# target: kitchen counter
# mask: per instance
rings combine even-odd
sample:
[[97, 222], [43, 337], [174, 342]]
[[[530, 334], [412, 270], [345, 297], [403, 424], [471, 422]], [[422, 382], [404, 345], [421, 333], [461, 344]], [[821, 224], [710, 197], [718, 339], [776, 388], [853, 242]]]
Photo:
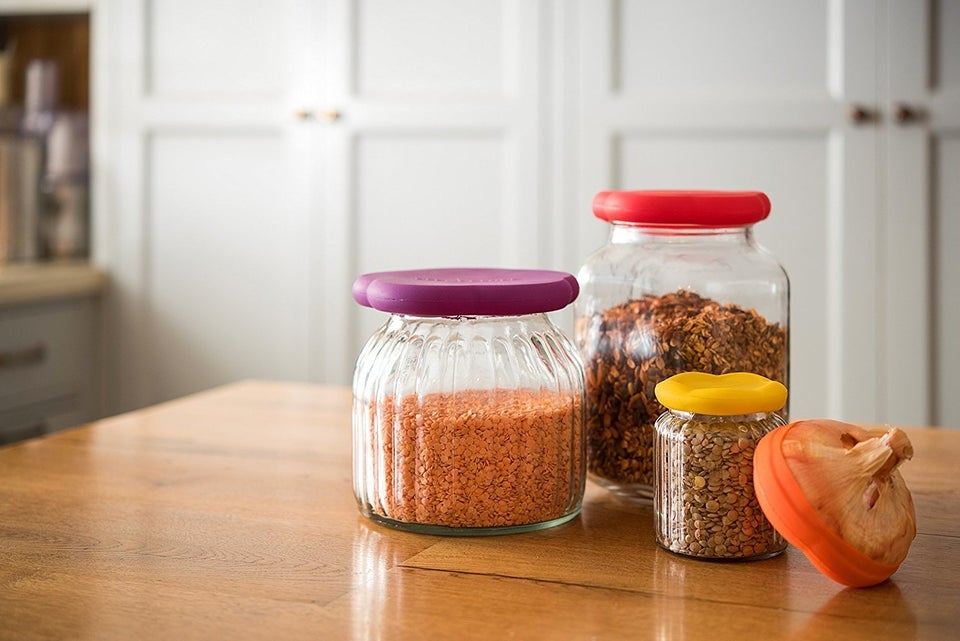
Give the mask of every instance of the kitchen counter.
[[552, 638], [761, 639], [954, 639], [960, 626], [960, 489], [957, 482], [960, 430], [909, 429], [916, 456], [902, 468], [917, 505], [919, 533], [905, 562], [892, 580], [870, 589], [845, 589], [819, 574], [795, 547], [775, 559], [742, 563], [701, 562], [676, 556], [655, 547], [651, 510], [620, 501], [590, 483], [581, 517], [555, 529], [519, 535], [481, 538], [446, 538], [395, 531], [371, 523], [359, 515], [351, 490], [349, 389], [295, 384], [243, 382], [0, 449], [0, 639], [548, 639]]
[[84, 261], [68, 261], [66, 262], [48, 262], [0, 264], [0, 306], [29, 303], [97, 294], [105, 287], [106, 277], [102, 271]]

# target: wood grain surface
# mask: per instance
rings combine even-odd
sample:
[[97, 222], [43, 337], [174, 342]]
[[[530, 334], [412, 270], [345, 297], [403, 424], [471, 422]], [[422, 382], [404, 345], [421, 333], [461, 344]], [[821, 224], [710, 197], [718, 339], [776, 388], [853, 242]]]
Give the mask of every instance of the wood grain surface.
[[819, 574], [794, 547], [776, 559], [736, 563], [705, 562], [680, 557], [655, 547], [651, 510], [615, 499], [590, 483], [582, 515], [568, 524], [542, 532], [486, 538], [444, 538], [400, 532], [374, 525], [359, 515], [351, 490], [349, 389], [247, 381], [0, 450], [0, 639], [573, 639], [956, 639], [960, 625], [960, 491], [957, 486], [960, 431], [910, 429], [917, 456], [902, 468], [918, 508], [919, 534], [901, 570], [890, 581], [870, 589], [845, 589]]

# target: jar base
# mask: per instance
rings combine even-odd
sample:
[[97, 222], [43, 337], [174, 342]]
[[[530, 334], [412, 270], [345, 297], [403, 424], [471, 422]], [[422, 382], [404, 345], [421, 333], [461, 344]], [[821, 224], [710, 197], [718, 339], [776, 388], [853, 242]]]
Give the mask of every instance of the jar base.
[[620, 483], [592, 474], [588, 474], [588, 479], [620, 498], [624, 499], [633, 503], [648, 507], [652, 506], [654, 490], [652, 486], [643, 484], [633, 483]]
[[548, 529], [569, 522], [580, 514], [580, 506], [575, 511], [555, 519], [527, 524], [491, 527], [456, 527], [400, 521], [372, 513], [363, 512], [364, 516], [377, 524], [394, 529], [424, 534], [447, 536], [489, 536], [515, 534]]
[[678, 550], [674, 550], [658, 541], [658, 546], [662, 549], [667, 551], [679, 557], [717, 563], [733, 563], [757, 561], [768, 559], [781, 555], [786, 551], [786, 547], [776, 550], [748, 556], [732, 556], [728, 557], [710, 556], [699, 555]]

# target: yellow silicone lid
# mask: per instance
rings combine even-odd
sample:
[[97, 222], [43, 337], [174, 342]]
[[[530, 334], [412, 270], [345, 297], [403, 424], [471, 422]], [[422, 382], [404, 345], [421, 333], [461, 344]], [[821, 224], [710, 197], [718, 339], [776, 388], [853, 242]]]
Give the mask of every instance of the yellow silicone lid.
[[727, 416], [777, 411], [786, 404], [787, 388], [780, 383], [752, 373], [740, 372], [718, 375], [696, 372], [685, 372], [671, 377], [656, 385], [655, 394], [659, 402], [669, 409], [706, 415]]

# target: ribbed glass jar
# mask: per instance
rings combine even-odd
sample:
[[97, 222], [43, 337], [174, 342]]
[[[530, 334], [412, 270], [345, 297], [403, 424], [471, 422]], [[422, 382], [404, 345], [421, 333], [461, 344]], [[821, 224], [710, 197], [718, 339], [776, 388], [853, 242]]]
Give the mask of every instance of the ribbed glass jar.
[[[774, 410], [783, 405], [786, 393], [782, 386], [759, 376], [736, 374], [726, 377], [710, 377], [697, 373], [676, 376], [657, 386], [657, 395], [669, 408], [656, 420], [655, 457], [656, 480], [654, 502], [656, 540], [659, 545], [675, 553], [706, 559], [729, 560], [764, 558], [778, 554], [786, 548], [786, 541], [767, 520], [758, 502], [753, 482], [753, 458], [756, 445], [766, 434], [786, 423]], [[680, 393], [667, 398], [661, 392], [663, 386], [680, 383]], [[765, 403], [769, 404], [763, 411], [753, 411]]]
[[[362, 514], [388, 526], [434, 534], [500, 534], [544, 528], [566, 522], [579, 512], [585, 484], [583, 417], [584, 387], [583, 372], [573, 344], [542, 311], [536, 313], [426, 316], [394, 312], [366, 344], [358, 359], [354, 379], [353, 441], [354, 489]], [[510, 286], [492, 284], [528, 272], [485, 270], [482, 277], [466, 269], [483, 284], [480, 296], [503, 302]], [[518, 309], [565, 306], [564, 296], [536, 305], [537, 288]], [[490, 311], [490, 305], [470, 306], [453, 301], [451, 309]], [[433, 283], [451, 277], [432, 270]], [[577, 290], [572, 276], [566, 276], [574, 298]]]
[[577, 277], [583, 290], [576, 304], [576, 341], [584, 360], [587, 384], [586, 414], [589, 477], [615, 493], [647, 503], [652, 499], [654, 479], [654, 423], [663, 410], [654, 395], [655, 384], [681, 371], [699, 371], [719, 374], [745, 370], [788, 384], [789, 354], [789, 285], [786, 273], [774, 257], [756, 243], [752, 225], [768, 216], [770, 201], [760, 192], [638, 192], [600, 192], [592, 203], [595, 215], [611, 224], [608, 243], [586, 259]]

